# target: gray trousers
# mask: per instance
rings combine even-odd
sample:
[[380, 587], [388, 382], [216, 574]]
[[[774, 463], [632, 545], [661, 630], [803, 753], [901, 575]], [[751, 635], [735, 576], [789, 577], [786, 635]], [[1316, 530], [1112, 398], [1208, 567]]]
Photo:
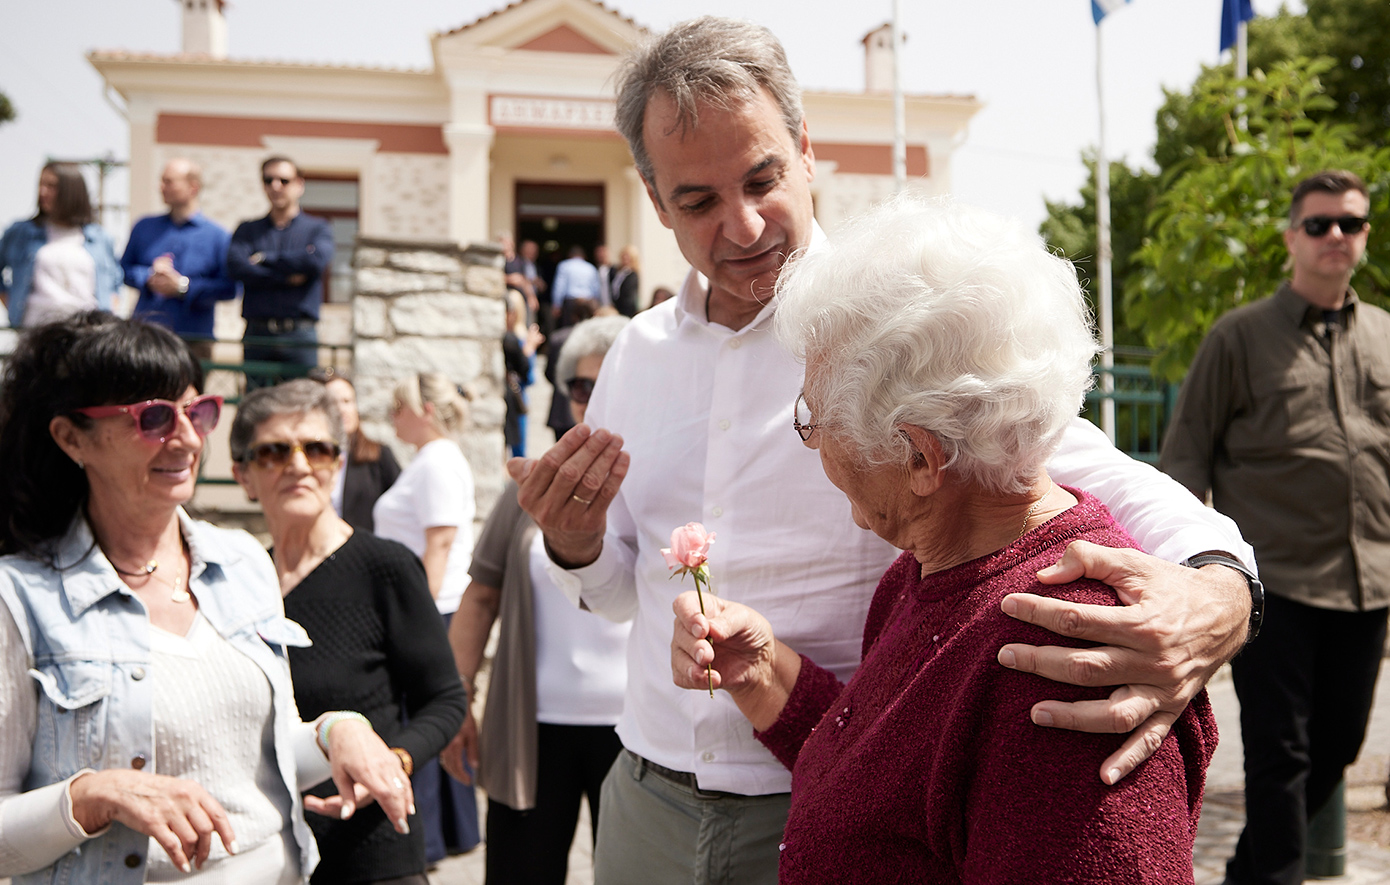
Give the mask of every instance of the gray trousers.
[[701, 790], [674, 781], [652, 770], [641, 758], [625, 750], [619, 754], [603, 783], [595, 860], [595, 885], [747, 885], [776, 885], [779, 849], [789, 810], [790, 793], [750, 796]]

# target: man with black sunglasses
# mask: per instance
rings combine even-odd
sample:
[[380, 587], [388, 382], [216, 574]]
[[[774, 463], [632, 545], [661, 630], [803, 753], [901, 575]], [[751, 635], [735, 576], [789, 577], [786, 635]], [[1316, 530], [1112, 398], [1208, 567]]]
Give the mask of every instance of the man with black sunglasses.
[[1194, 358], [1162, 450], [1161, 467], [1203, 499], [1211, 490], [1214, 507], [1234, 519], [1256, 552], [1267, 593], [1265, 630], [1233, 663], [1245, 754], [1246, 827], [1226, 871], [1230, 883], [1302, 883], [1307, 820], [1326, 804], [1364, 740], [1390, 609], [1390, 314], [1358, 300], [1349, 283], [1367, 248], [1369, 200], [1364, 182], [1349, 172], [1325, 170], [1295, 187], [1285, 239], [1293, 274], [1271, 297], [1231, 311], [1216, 322]]
[[[318, 363], [316, 325], [323, 296], [322, 275], [331, 263], [333, 252], [332, 230], [324, 219], [302, 213], [299, 204], [304, 192], [304, 180], [294, 161], [276, 155], [263, 162], [260, 172], [271, 212], [263, 218], [241, 223], [232, 237], [227, 262], [230, 275], [243, 285], [242, 314], [246, 322], [244, 338], [244, 359], [294, 363], [310, 368]], [[248, 389], [259, 385], [253, 377], [248, 376]]]

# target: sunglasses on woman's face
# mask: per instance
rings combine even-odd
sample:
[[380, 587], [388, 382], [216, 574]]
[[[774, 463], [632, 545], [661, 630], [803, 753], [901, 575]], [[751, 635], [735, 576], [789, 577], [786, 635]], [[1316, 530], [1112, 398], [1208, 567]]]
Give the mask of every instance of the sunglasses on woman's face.
[[569, 380], [567, 387], [569, 399], [577, 405], [587, 405], [595, 387], [596, 379], [576, 377]]
[[223, 403], [223, 396], [207, 394], [189, 400], [181, 405], [168, 400], [155, 399], [133, 404], [90, 407], [75, 409], [76, 413], [92, 418], [103, 418], [127, 413], [134, 419], [139, 435], [148, 442], [163, 443], [174, 433], [179, 411], [183, 411], [196, 433], [201, 437], [209, 435], [218, 424]]
[[337, 443], [330, 440], [312, 440], [304, 442], [295, 442], [275, 441], [256, 444], [249, 449], [245, 458], [246, 463], [252, 463], [263, 469], [281, 469], [292, 459], [295, 452], [301, 452], [311, 469], [321, 469], [333, 466], [338, 460], [341, 450]]

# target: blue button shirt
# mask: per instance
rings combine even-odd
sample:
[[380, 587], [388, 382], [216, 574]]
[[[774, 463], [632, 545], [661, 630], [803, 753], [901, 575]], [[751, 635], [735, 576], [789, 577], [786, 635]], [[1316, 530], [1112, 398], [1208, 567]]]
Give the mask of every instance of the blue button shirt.
[[[215, 302], [236, 297], [236, 285], [227, 272], [226, 257], [231, 238], [226, 230], [199, 213], [180, 224], [168, 214], [143, 218], [132, 229], [121, 263], [126, 284], [141, 291], [133, 316], [163, 325], [182, 335], [209, 338], [213, 335]], [[187, 293], [181, 296], [163, 296], [152, 291], [148, 285], [154, 260], [163, 255], [171, 255], [174, 269], [190, 281]]]
[[[283, 228], [277, 228], [269, 217], [243, 222], [233, 234], [228, 254], [228, 266], [231, 277], [243, 284], [243, 318], [304, 318], [317, 320], [323, 296], [322, 274], [330, 265], [333, 254], [332, 230], [324, 219], [300, 213]], [[302, 282], [290, 283], [292, 277], [304, 277]]]

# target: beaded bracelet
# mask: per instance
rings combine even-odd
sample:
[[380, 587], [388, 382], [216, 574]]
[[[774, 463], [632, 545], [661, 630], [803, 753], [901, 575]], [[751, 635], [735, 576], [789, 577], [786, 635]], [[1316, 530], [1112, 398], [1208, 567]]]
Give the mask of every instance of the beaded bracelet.
[[360, 713], [353, 711], [334, 711], [325, 714], [320, 718], [316, 728], [316, 737], [319, 747], [326, 757], [330, 757], [329, 748], [329, 734], [332, 727], [339, 722], [346, 720], [357, 720], [371, 727], [370, 721]]

